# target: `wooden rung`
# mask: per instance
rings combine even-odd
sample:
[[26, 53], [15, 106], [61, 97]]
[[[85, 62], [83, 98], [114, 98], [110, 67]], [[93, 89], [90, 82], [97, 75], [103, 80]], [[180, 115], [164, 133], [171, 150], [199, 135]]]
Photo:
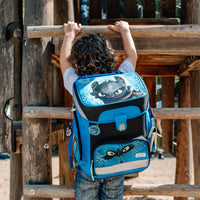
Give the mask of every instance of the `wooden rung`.
[[72, 119], [72, 115], [71, 108], [69, 107], [53, 107], [35, 106], [25, 106], [23, 110], [23, 116], [26, 118], [45, 118], [62, 119]]
[[[175, 184], [169, 184], [165, 185], [125, 185], [125, 189], [124, 196], [143, 195], [143, 196], [150, 195], [166, 196], [183, 197], [192, 197], [199, 198], [200, 196], [200, 185]], [[24, 196], [28, 198], [67, 198], [74, 197], [74, 186], [54, 185], [24, 185], [23, 190]]]
[[[23, 110], [23, 114], [24, 118], [40, 118], [67, 119], [72, 119], [72, 115], [71, 108], [67, 107], [53, 107], [33, 106], [25, 106]], [[200, 119], [200, 108], [154, 108], [153, 111], [155, 118], [160, 119]]]
[[152, 108], [153, 112], [156, 119], [200, 119], [200, 108]]
[[[200, 25], [195, 25], [191, 24], [191, 25], [153, 25], [136, 26], [130, 25], [130, 30], [133, 37], [195, 37], [200, 37]], [[27, 34], [28, 38], [32, 38], [51, 37], [62, 37], [64, 36], [64, 32], [63, 25], [58, 25], [56, 26], [28, 26], [27, 29]], [[101, 26], [97, 25], [99, 26], [82, 26], [81, 32], [78, 34], [81, 35], [88, 33], [100, 33], [105, 37], [118, 37], [122, 36], [118, 33], [107, 28], [107, 26]]]

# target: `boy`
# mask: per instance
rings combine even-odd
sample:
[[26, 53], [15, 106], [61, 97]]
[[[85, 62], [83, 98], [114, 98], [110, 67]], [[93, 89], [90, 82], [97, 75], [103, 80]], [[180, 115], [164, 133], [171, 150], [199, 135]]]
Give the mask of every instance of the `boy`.
[[[100, 35], [94, 34], [88, 34], [83, 36], [79, 39], [73, 44], [74, 37], [81, 31], [81, 25], [73, 22], [69, 22], [66, 24], [64, 24], [64, 30], [65, 34], [60, 54], [60, 59], [61, 69], [64, 81], [64, 85], [67, 90], [72, 94], [72, 87], [75, 80], [80, 76], [88, 74], [99, 74], [108, 73], [112, 72], [115, 66], [114, 58], [108, 48], [104, 39]], [[88, 176], [82, 172], [80, 167], [77, 167], [76, 171], [75, 186], [75, 199], [80, 200], [87, 200], [91, 199], [95, 200], [102, 199], [100, 200], [114, 199], [121, 200], [123, 199], [124, 185], [124, 177], [122, 176], [115, 177], [102, 179], [93, 181], [91, 177]], [[114, 26], [109, 24], [108, 28], [116, 32], [120, 32], [122, 37], [126, 58], [124, 62], [121, 65], [118, 70], [125, 73], [134, 72], [136, 67], [137, 57], [136, 49], [130, 32], [128, 23], [124, 21], [117, 21]]]

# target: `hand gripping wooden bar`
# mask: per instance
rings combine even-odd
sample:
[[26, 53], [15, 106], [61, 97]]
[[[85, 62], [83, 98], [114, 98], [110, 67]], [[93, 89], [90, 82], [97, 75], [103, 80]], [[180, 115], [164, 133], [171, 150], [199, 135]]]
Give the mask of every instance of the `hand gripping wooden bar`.
[[[190, 24], [192, 25], [144, 25], [140, 26], [136, 25], [137, 26], [130, 25], [130, 30], [133, 37], [195, 37], [200, 37], [200, 25], [196, 25]], [[58, 25], [56, 26], [28, 26], [27, 29], [27, 34], [28, 38], [32, 38], [51, 37], [62, 37], [64, 36], [64, 32], [63, 25]], [[106, 25], [102, 26], [98, 25], [99, 26], [82, 26], [81, 33], [80, 31], [79, 35], [83, 35], [87, 33], [100, 33], [105, 37], [118, 37], [122, 36], [118, 33], [109, 29]]]

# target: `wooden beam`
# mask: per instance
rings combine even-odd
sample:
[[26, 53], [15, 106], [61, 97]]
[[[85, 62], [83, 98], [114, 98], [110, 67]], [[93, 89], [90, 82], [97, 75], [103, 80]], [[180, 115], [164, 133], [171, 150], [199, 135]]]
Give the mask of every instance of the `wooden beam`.
[[[165, 54], [170, 55], [195, 56], [200, 56], [200, 37], [198, 38], [193, 38], [179, 37], [181, 38], [175, 37], [163, 37], [165, 38], [154, 37], [150, 38], [146, 37], [135, 37], [134, 39], [133, 37], [136, 46], [137, 52], [139, 55], [143, 55], [152, 54], [161, 55]], [[112, 47], [115, 51], [115, 53], [124, 53], [124, 49], [123, 45], [122, 40], [121, 38], [108, 38], [110, 42]]]
[[[143, 38], [135, 37], [137, 38], [133, 38], [136, 46], [137, 52], [139, 56], [139, 61], [138, 59], [139, 64], [144, 65], [151, 65], [152, 62], [154, 66], [155, 65], [179, 65], [183, 62], [185, 57], [188, 56], [200, 56], [200, 38]], [[125, 54], [123, 45], [122, 40], [121, 38], [108, 38], [112, 47], [115, 51], [115, 54]], [[55, 42], [58, 38], [54, 38], [54, 44], [60, 51], [60, 46], [59, 44]], [[57, 64], [57, 60], [56, 58], [52, 58], [53, 61], [55, 61], [55, 65]], [[174, 59], [179, 56], [179, 59]], [[152, 54], [153, 55], [155, 56], [151, 58]], [[166, 55], [166, 58], [162, 57]], [[56, 53], [59, 54], [59, 51]], [[141, 58], [140, 60], [140, 56], [142, 56]], [[142, 59], [145, 58], [147, 59]]]
[[[155, 57], [152, 59], [148, 57], [148, 58], [143, 58], [146, 56], [142, 56], [140, 59], [140, 56], [137, 65], [136, 72], [140, 75], [144, 77], [158, 77], [156, 76], [164, 77], [166, 76], [171, 77], [178, 76], [178, 66], [176, 65], [172, 66], [172, 65], [167, 66], [168, 62], [167, 64], [166, 62], [164, 66], [163, 63], [161, 63], [162, 58], [156, 63], [156, 59], [157, 60], [159, 60], [158, 56], [157, 58]], [[51, 63], [60, 68], [60, 60], [59, 55], [53, 54], [52, 55]], [[118, 65], [120, 65], [123, 61], [125, 57], [125, 55], [124, 54], [120, 54], [119, 56], [118, 54]], [[177, 59], [176, 63], [172, 61], [172, 64], [177, 64], [180, 59]], [[167, 58], [163, 59], [167, 61], [167, 59], [170, 60], [170, 58], [168, 55]], [[146, 59], [146, 61], [142, 61], [142, 59]], [[149, 63], [148, 64], [148, 59], [149, 59]], [[153, 61], [151, 60], [155, 60], [155, 61]], [[181, 60], [183, 60], [182, 58]], [[160, 64], [162, 65], [159, 65]], [[60, 87], [60, 84], [59, 85]]]
[[176, 13], [176, 0], [169, 0], [171, 1], [167, 0], [160, 0], [160, 8], [161, 6], [160, 11], [161, 17], [175, 17]]
[[143, 0], [143, 17], [146, 18], [155, 18], [155, 0]]
[[[130, 30], [133, 37], [199, 37], [200, 35], [200, 25], [195, 25], [191, 24], [189, 25], [157, 25], [149, 26], [151, 25], [138, 26], [134, 26], [130, 25]], [[28, 38], [32, 38], [51, 37], [62, 37], [64, 36], [64, 32], [63, 25], [51, 26], [45, 25], [47, 26], [27, 26], [27, 34]], [[100, 33], [105, 37], [121, 37], [120, 33], [115, 32], [107, 28], [107, 26], [102, 26], [98, 25], [100, 26], [82, 26], [81, 33], [80, 31], [79, 35], [83, 35], [87, 33]]]
[[[164, 196], [185, 197], [200, 197], [200, 186], [198, 185], [176, 184], [168, 184], [166, 185], [125, 185], [125, 187], [124, 196], [143, 195], [141, 196], [152, 195]], [[74, 197], [74, 186], [52, 185], [24, 185], [23, 190], [24, 196], [28, 198], [65, 198]]]
[[93, 1], [89, 1], [89, 7], [90, 9], [89, 14], [89, 18], [91, 19], [95, 19], [93, 18], [97, 19], [101, 19], [102, 17], [102, 1], [96, 0], [91, 0]]
[[[185, 60], [185, 56], [179, 55], [169, 55], [165, 54], [161, 55], [152, 55], [154, 54], [145, 55], [139, 54], [138, 60], [137, 62], [137, 66], [141, 65], [142, 66], [152, 66], [150, 65], [157, 66], [163, 66], [168, 65], [173, 67], [174, 66], [180, 65], [180, 63], [181, 63]], [[124, 57], [125, 59], [125, 56]]]
[[[137, 1], [129, 0], [124, 0], [124, 17], [127, 18], [137, 18], [138, 16], [137, 5]], [[123, 20], [127, 20], [125, 19], [123, 18]]]
[[[34, 106], [25, 106], [23, 110], [23, 114], [24, 118], [49, 118], [68, 119], [72, 119], [72, 117], [71, 108], [67, 107], [54, 107]], [[200, 108], [153, 108], [153, 110], [155, 118], [162, 119], [200, 119]]]
[[[128, 22], [131, 25], [163, 25], [174, 25], [179, 24], [179, 19], [177, 18], [158, 18], [160, 19], [152, 18], [123, 18], [123, 20]], [[105, 25], [113, 24], [117, 21], [122, 19], [121, 18], [117, 18], [115, 19], [89, 19], [88, 24], [91, 25], [100, 25], [98, 24]]]
[[189, 76], [189, 71], [191, 71], [200, 70], [200, 56], [191, 56], [187, 57], [184, 61], [179, 67], [178, 72], [179, 70], [179, 76]]
[[178, 76], [177, 69], [178, 71], [178, 66], [150, 66], [152, 65], [147, 66], [137, 65], [136, 71], [140, 76], [147, 77], [158, 77], [156, 76], [163, 77], [173, 77]]
[[107, 3], [107, 18], [119, 18], [120, 16], [120, 0], [108, 0]]

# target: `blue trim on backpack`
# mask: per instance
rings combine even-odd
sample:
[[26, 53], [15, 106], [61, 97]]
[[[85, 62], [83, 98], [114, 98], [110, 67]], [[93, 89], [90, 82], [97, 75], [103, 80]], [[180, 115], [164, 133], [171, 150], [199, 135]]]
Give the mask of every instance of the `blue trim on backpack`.
[[68, 149], [69, 159], [68, 157], [69, 165], [70, 169], [73, 169], [73, 160], [72, 155], [71, 146], [73, 142], [73, 134], [69, 137], [68, 144]]

